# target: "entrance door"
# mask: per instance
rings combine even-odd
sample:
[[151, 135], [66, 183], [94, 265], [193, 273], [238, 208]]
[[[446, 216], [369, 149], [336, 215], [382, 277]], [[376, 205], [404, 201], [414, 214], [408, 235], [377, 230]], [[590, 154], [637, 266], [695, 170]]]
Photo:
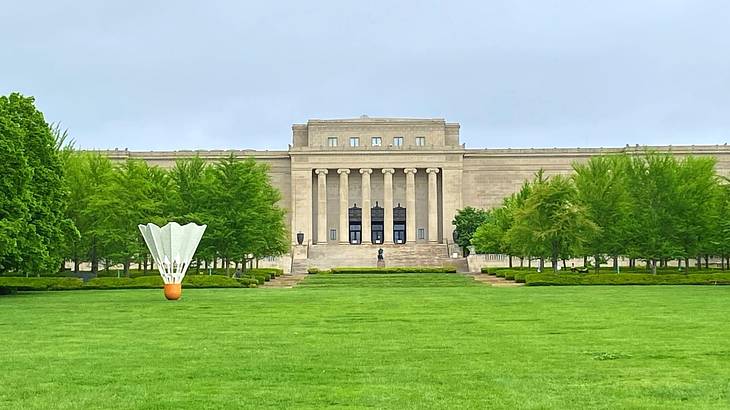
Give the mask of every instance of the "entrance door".
[[381, 223], [373, 223], [372, 226], [371, 237], [372, 243], [377, 244], [382, 244], [384, 240], [384, 225]]
[[361, 236], [362, 224], [362, 214], [362, 210], [355, 203], [353, 207], [349, 208], [349, 244], [361, 244], [362, 240]]
[[349, 234], [350, 244], [360, 244], [362, 240], [361, 239], [361, 225], [359, 224], [352, 224], [350, 225]]
[[397, 244], [402, 244], [406, 242], [406, 235], [405, 224], [396, 223], [398, 224], [394, 224], [394, 230], [393, 234], [394, 242]]
[[380, 206], [376, 200], [375, 207], [371, 207], [371, 242], [374, 244], [382, 244], [384, 240], [384, 209]]
[[398, 206], [393, 209], [393, 239], [396, 244], [402, 244], [406, 243], [406, 209], [399, 204], [398, 202]]

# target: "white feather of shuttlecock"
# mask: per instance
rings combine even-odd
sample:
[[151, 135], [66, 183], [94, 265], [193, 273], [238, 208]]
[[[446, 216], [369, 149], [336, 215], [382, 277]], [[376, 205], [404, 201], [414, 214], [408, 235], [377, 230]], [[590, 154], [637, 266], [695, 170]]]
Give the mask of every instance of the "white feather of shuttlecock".
[[182, 226], [175, 222], [171, 222], [161, 228], [153, 223], [138, 226], [162, 277], [165, 284], [174, 284], [181, 283], [207, 226], [190, 223]]

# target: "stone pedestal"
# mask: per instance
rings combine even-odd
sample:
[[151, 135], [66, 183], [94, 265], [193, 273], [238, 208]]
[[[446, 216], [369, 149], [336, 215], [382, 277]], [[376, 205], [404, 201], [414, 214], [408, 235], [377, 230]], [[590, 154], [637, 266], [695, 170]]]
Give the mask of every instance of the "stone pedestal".
[[385, 268], [385, 261], [383, 260], [378, 260], [377, 263], [377, 268]]

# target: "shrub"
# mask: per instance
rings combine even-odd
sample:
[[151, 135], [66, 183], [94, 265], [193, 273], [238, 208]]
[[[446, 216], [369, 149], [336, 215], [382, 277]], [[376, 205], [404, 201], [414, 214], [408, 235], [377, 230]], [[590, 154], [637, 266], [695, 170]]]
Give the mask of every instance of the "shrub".
[[277, 277], [282, 275], [283, 274], [283, 270], [278, 268], [255, 268], [253, 269], [249, 269], [244, 273], [248, 274], [251, 273], [255, 275], [260, 274], [268, 274], [272, 276], [270, 277]]
[[456, 267], [392, 267], [388, 268], [366, 267], [340, 267], [338, 268], [333, 268], [329, 271], [334, 274], [383, 274], [406, 273], [456, 273]]
[[183, 280], [183, 288], [231, 288], [242, 287], [242, 283], [236, 279], [219, 275], [195, 275], [187, 276]]
[[0, 287], [10, 289], [9, 293], [17, 290], [24, 291], [66, 290], [81, 289], [83, 285], [82, 280], [77, 278], [57, 277], [26, 278], [24, 277], [0, 277]]
[[528, 286], [563, 286], [586, 285], [725, 285], [730, 284], [730, 273], [682, 274], [660, 274], [662, 275], [632, 273], [626, 274], [574, 274], [535, 273], [526, 275], [525, 281]]
[[98, 277], [90, 280], [83, 286], [87, 289], [134, 289], [157, 288], [163, 288], [163, 283], [162, 278], [158, 275], [156, 276], [144, 276], [136, 278], [128, 278], [124, 277], [120, 278], [112, 277]]

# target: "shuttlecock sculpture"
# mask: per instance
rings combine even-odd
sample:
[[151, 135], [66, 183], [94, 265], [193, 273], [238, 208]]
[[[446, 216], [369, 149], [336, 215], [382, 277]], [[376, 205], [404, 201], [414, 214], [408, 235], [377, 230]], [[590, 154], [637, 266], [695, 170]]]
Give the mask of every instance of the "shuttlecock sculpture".
[[182, 226], [175, 222], [171, 222], [161, 228], [154, 224], [138, 225], [152, 256], [164, 281], [164, 295], [169, 300], [178, 300], [181, 295], [181, 284], [193, 256], [207, 226], [190, 223]]

